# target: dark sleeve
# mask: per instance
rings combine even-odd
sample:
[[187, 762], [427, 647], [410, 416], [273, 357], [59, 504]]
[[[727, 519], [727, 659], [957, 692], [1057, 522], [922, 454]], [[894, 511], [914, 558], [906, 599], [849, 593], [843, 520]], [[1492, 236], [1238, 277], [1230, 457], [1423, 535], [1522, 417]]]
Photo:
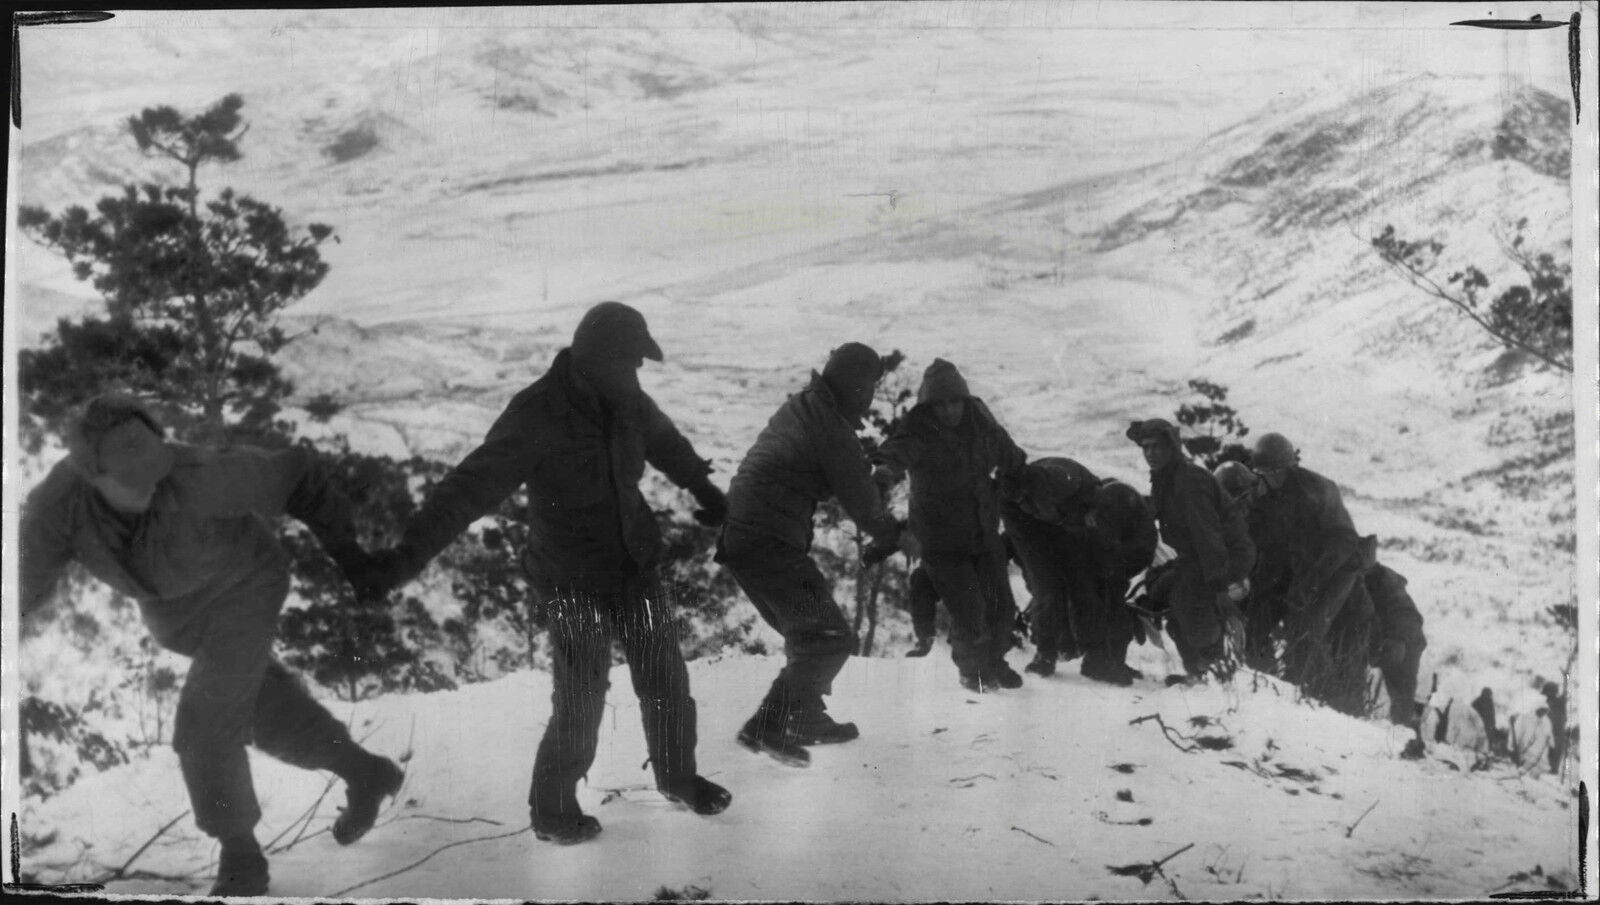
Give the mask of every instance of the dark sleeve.
[[908, 423], [903, 422], [896, 432], [877, 449], [873, 457], [876, 462], [888, 467], [894, 474], [896, 480], [901, 478], [921, 461], [925, 451], [925, 443], [915, 436]]
[[408, 522], [401, 545], [412, 559], [412, 565], [420, 568], [447, 546], [473, 522], [496, 508], [532, 474], [538, 459], [536, 431], [524, 400], [520, 397], [513, 401], [492, 426], [484, 441], [433, 487], [424, 503]]
[[699, 456], [688, 439], [683, 436], [670, 419], [646, 396], [644, 418], [646, 453], [646, 460], [676, 485], [687, 490], [706, 485], [711, 470], [708, 462]]
[[301, 460], [298, 478], [291, 487], [284, 508], [285, 514], [301, 522], [318, 540], [324, 550], [330, 552], [356, 543], [353, 504], [336, 484], [329, 468], [308, 450], [298, 448], [283, 452]]
[[77, 557], [71, 540], [75, 529], [65, 493], [67, 486], [75, 477], [62, 462], [29, 495], [24, 504], [19, 526], [19, 614], [23, 619], [49, 602], [67, 565]]
[[1227, 584], [1229, 571], [1228, 552], [1224, 538], [1218, 496], [1213, 478], [1202, 470], [1183, 467], [1177, 475], [1174, 488], [1206, 583], [1213, 588]]
[[829, 411], [817, 413], [808, 426], [815, 454], [830, 489], [857, 527], [876, 541], [889, 544], [897, 537], [898, 525], [888, 512], [871, 474], [871, 468], [856, 436], [842, 416]]
[[1000, 475], [1020, 478], [1021, 473], [1027, 462], [1027, 455], [1014, 441], [1004, 427], [1000, 425], [985, 405], [982, 410], [993, 427], [994, 436], [997, 448], [997, 470]]

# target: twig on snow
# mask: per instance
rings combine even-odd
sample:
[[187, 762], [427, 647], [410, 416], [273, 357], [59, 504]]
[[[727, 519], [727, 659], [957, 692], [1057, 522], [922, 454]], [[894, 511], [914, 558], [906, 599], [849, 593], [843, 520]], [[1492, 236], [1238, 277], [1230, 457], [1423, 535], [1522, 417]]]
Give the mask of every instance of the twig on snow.
[[1055, 846], [1055, 843], [1041, 837], [1021, 827], [1015, 825], [1011, 826], [1012, 831], [1017, 831], [1048, 845]]
[[1187, 738], [1170, 727], [1162, 720], [1160, 714], [1156, 713], [1130, 720], [1129, 725], [1131, 726], [1154, 720], [1161, 730], [1165, 738], [1175, 747], [1183, 753], [1191, 753], [1199, 749], [1199, 745], [1185, 745], [1179, 740]]
[[449, 849], [475, 843], [508, 838], [530, 832], [532, 828], [525, 828], [514, 831], [452, 842], [438, 848], [412, 863], [401, 868], [331, 893], [330, 898], [341, 898], [356, 890], [394, 877], [421, 866], [435, 856]]
[[1374, 810], [1381, 800], [1381, 799], [1374, 801], [1372, 805], [1363, 812], [1356, 820], [1356, 821], [1346, 828], [1346, 838], [1352, 837], [1354, 831], [1361, 821]]
[[[1194, 843], [1190, 843], [1158, 860], [1151, 862], [1141, 862], [1127, 865], [1115, 866], [1108, 866], [1108, 870], [1114, 875], [1138, 877], [1146, 885], [1157, 876], [1165, 877], [1161, 867], [1174, 858], [1194, 847]], [[1175, 886], [1173, 891], [1177, 893]]]
[[997, 779], [992, 775], [985, 772], [966, 777], [959, 777], [948, 780], [949, 783], [956, 784], [962, 788], [968, 788], [975, 784], [975, 781], [980, 778]]
[[[333, 787], [337, 777], [330, 775], [322, 791], [309, 808], [296, 818], [276, 836], [266, 844], [263, 848], [266, 853], [271, 854], [281, 851], [287, 851], [300, 841], [304, 834], [306, 828], [314, 817], [321, 804]], [[280, 849], [274, 848], [279, 841], [298, 826], [299, 828], [294, 839]]]
[[411, 819], [430, 820], [440, 822], [456, 824], [483, 823], [494, 826], [504, 826], [502, 822], [478, 816], [463, 818], [454, 818], [423, 814], [409, 814], [396, 817], [386, 823], [392, 823]]
[[119, 867], [115, 869], [105, 877], [92, 882], [103, 884], [107, 881], [124, 878], [133, 863], [173, 826], [190, 813], [188, 809], [162, 826], [147, 840]]

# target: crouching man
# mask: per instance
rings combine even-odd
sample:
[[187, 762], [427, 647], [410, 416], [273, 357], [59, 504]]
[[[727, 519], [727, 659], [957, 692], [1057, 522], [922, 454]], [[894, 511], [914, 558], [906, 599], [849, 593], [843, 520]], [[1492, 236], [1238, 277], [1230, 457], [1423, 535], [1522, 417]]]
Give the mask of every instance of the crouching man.
[[1026, 670], [1044, 677], [1053, 674], [1062, 636], [1070, 638], [1083, 651], [1082, 675], [1094, 680], [1127, 687], [1140, 674], [1126, 664], [1126, 651], [1135, 633], [1135, 615], [1123, 603], [1131, 579], [1150, 565], [1158, 541], [1154, 518], [1136, 490], [1116, 480], [1099, 478], [1074, 460], [1049, 456], [1032, 462], [1025, 470], [1022, 499], [1003, 505], [1006, 532], [1016, 547], [1034, 597], [1032, 622], [1037, 654]]
[[20, 612], [25, 619], [50, 599], [65, 567], [73, 560], [117, 591], [137, 600], [143, 620], [157, 643], [192, 660], [178, 703], [173, 740], [198, 828], [221, 842], [220, 862], [212, 896], [257, 896], [268, 891], [269, 866], [253, 832], [262, 814], [254, 791], [246, 744], [299, 768], [332, 771], [345, 781], [348, 805], [331, 829], [339, 844], [353, 843], [371, 828], [383, 799], [398, 791], [404, 775], [394, 762], [366, 751], [272, 654], [279, 614], [290, 587], [289, 559], [276, 540], [271, 520], [284, 514], [302, 521], [347, 574], [366, 568], [366, 555], [355, 541], [350, 505], [305, 449], [205, 449], [168, 441], [152, 412], [132, 397], [103, 396], [90, 402], [68, 433], [69, 454], [28, 497], [22, 517], [20, 539]]
[[770, 419], [743, 460], [730, 485], [727, 519], [720, 538], [717, 557], [729, 570], [764, 620], [784, 636], [786, 661], [756, 711], [737, 734], [741, 745], [795, 767], [810, 764], [808, 745], [846, 742], [859, 737], [854, 723], [837, 723], [827, 712], [824, 698], [856, 647], [855, 632], [834, 599], [831, 586], [810, 556], [815, 511], [819, 502], [833, 496], [878, 550], [888, 550], [900, 540], [901, 528], [887, 510], [856, 435], [882, 373], [882, 361], [873, 348], [849, 342], [832, 352], [821, 374], [813, 372], [809, 385], [789, 398]]

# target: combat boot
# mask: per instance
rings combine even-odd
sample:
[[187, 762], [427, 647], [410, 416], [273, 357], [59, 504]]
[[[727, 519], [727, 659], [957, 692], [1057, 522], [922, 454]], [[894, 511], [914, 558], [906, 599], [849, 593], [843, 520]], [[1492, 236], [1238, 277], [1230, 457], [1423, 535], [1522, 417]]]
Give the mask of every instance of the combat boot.
[[560, 845], [569, 845], [581, 843], [600, 835], [601, 826], [597, 819], [589, 815], [577, 813], [575, 814], [533, 815], [531, 822], [533, 831], [537, 839]]
[[392, 760], [368, 754], [362, 767], [346, 776], [347, 804], [332, 826], [331, 835], [341, 845], [350, 845], [364, 836], [374, 825], [383, 800], [397, 793], [404, 780], [404, 773]]
[[988, 682], [1002, 689], [1012, 690], [1023, 686], [1023, 677], [1008, 665], [1003, 662], [989, 670]]
[[986, 681], [983, 676], [976, 674], [962, 674], [960, 677], [960, 683], [962, 688], [975, 693], [986, 693], [993, 690], [992, 682]]
[[1107, 654], [1097, 651], [1089, 651], [1084, 655], [1080, 670], [1083, 676], [1092, 680], [1124, 687], [1131, 686], [1134, 680], [1141, 674]]
[[697, 814], [710, 816], [721, 812], [731, 804], [732, 797], [728, 790], [698, 775], [690, 776], [658, 782], [658, 791], [669, 800], [687, 806]]
[[912, 658], [918, 658], [923, 657], [929, 654], [933, 645], [933, 640], [930, 638], [919, 638], [915, 642], [913, 647], [906, 652], [904, 656]]
[[792, 730], [788, 708], [778, 704], [764, 702], [754, 715], [746, 722], [737, 735], [737, 741], [752, 752], [764, 753], [789, 766], [804, 767], [810, 764], [810, 753], [800, 745]]
[[1043, 677], [1048, 677], [1054, 674], [1056, 670], [1056, 657], [1052, 655], [1038, 654], [1025, 666], [1025, 672]]
[[223, 897], [244, 897], [265, 895], [269, 885], [268, 862], [254, 837], [249, 836], [234, 840], [223, 840], [216, 879], [209, 895]]
[[840, 743], [850, 741], [859, 737], [859, 730], [853, 722], [837, 723], [820, 704], [791, 711], [789, 729], [796, 742], [803, 746]]

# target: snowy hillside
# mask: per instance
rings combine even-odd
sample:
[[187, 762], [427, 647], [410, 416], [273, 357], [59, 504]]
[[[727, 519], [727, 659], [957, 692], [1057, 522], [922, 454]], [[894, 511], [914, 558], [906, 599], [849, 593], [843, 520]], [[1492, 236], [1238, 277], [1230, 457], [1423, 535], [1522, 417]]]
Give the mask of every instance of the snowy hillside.
[[[1400, 760], [1409, 732], [1297, 704], [1289, 691], [1241, 677], [1233, 687], [1164, 688], [1151, 679], [1120, 690], [1066, 672], [1015, 691], [976, 696], [960, 689], [945, 646], [923, 660], [854, 659], [836, 683], [831, 710], [863, 728], [858, 742], [814, 750], [813, 766], [800, 771], [744, 750], [732, 738], [781, 661], [741, 656], [690, 664], [700, 715], [700, 770], [734, 792], [730, 810], [706, 819], [665, 802], [649, 781], [637, 708], [622, 667], [616, 671], [598, 759], [578, 797], [605, 827], [596, 841], [569, 850], [536, 842], [526, 828], [526, 784], [550, 693], [545, 673], [527, 673], [449, 693], [384, 698], [339, 711], [375, 751], [411, 755], [400, 798], [359, 845], [340, 849], [325, 833], [343, 793], [324, 794], [324, 779], [257, 756], [253, 762], [265, 816], [259, 835], [275, 841], [273, 896], [650, 901], [664, 889], [682, 896], [745, 900], [957, 901], [1170, 898], [1210, 899], [1475, 898], [1500, 891], [1574, 886], [1573, 802], [1564, 782], [1505, 768], [1473, 773], [1440, 758]], [[32, 820], [64, 829], [26, 861], [42, 880], [83, 882], [108, 875], [187, 808], [174, 758], [161, 750], [150, 761], [89, 779], [40, 808]], [[181, 818], [105, 888], [115, 894], [204, 892], [216, 851]], [[1175, 855], [1148, 884], [1112, 871]], [[1151, 672], [1172, 668], [1151, 648], [1134, 661]], [[1466, 766], [1471, 756], [1442, 747], [1436, 753]]]
[[[768, 416], [844, 340], [904, 351], [910, 386], [934, 357], [952, 359], [1030, 455], [1067, 455], [1144, 489], [1149, 482], [1126, 422], [1175, 412], [1194, 377], [1221, 383], [1253, 433], [1286, 433], [1312, 468], [1338, 482], [1360, 531], [1379, 535], [1381, 560], [1405, 575], [1428, 623], [1422, 685], [1437, 674], [1445, 700], [1469, 701], [1484, 687], [1524, 711], [1535, 681], [1563, 679], [1575, 641], [1547, 612], [1577, 602], [1572, 382], [1504, 354], [1455, 312], [1390, 275], [1367, 245], [1385, 227], [1446, 243], [1449, 267], [1479, 263], [1498, 281], [1511, 275], [1494, 238], [1523, 216], [1536, 246], [1568, 254], [1571, 107], [1562, 57], [1538, 32], [1451, 32], [1452, 5], [1253, 4], [1249, 29], [1233, 5], [1021, 3], [247, 11], [221, 20], [132, 11], [103, 26], [26, 29], [16, 193], [24, 205], [88, 204], [128, 180], [175, 176], [136, 151], [119, 124], [142, 107], [168, 103], [193, 112], [236, 90], [250, 126], [240, 163], [201, 172], [203, 187], [233, 186], [282, 207], [291, 222], [333, 224], [329, 278], [283, 321], [296, 340], [278, 356], [303, 401], [328, 393], [347, 409], [314, 433], [346, 433], [358, 451], [454, 459], [469, 451], [512, 395], [543, 372], [588, 305], [619, 298], [643, 310], [667, 357], [641, 380], [726, 482]], [[1400, 760], [1403, 732], [1304, 706], [1275, 688], [1113, 689], [1063, 675], [969, 701], [938, 649], [927, 661], [852, 660], [833, 708], [866, 734], [798, 773], [743, 752], [731, 740], [777, 663], [734, 656], [691, 663], [701, 706], [703, 769], [735, 792], [734, 808], [710, 821], [676, 812], [644, 785], [636, 706], [619, 672], [598, 765], [583, 799], [607, 826], [598, 845], [556, 851], [525, 833], [525, 781], [548, 707], [548, 676], [530, 671], [455, 692], [342, 705], [380, 750], [414, 752], [404, 799], [357, 849], [337, 850], [323, 833], [338, 792], [301, 826], [324, 781], [257, 759], [270, 836], [281, 831], [274, 895], [651, 898], [659, 887], [723, 898], [926, 899], [1458, 897], [1571, 880], [1575, 779], [1469, 771], [1472, 756], [1443, 747], [1422, 761]], [[28, 868], [47, 880], [88, 880], [114, 869], [186, 806], [170, 751], [88, 779], [48, 802], [28, 801]], [[56, 256], [15, 236], [6, 317], [21, 346], [97, 301]], [[115, 892], [202, 890], [210, 852], [184, 818], [141, 855]], [[1146, 714], [1185, 735], [1229, 736], [1232, 747], [1181, 753]], [[1106, 869], [1163, 857], [1193, 842], [1148, 885]], [[1146, 647], [1134, 663], [1157, 676], [1172, 668]], [[1575, 712], [1592, 714], [1591, 685], [1574, 685]], [[40, 462], [7, 473], [29, 484]]]

